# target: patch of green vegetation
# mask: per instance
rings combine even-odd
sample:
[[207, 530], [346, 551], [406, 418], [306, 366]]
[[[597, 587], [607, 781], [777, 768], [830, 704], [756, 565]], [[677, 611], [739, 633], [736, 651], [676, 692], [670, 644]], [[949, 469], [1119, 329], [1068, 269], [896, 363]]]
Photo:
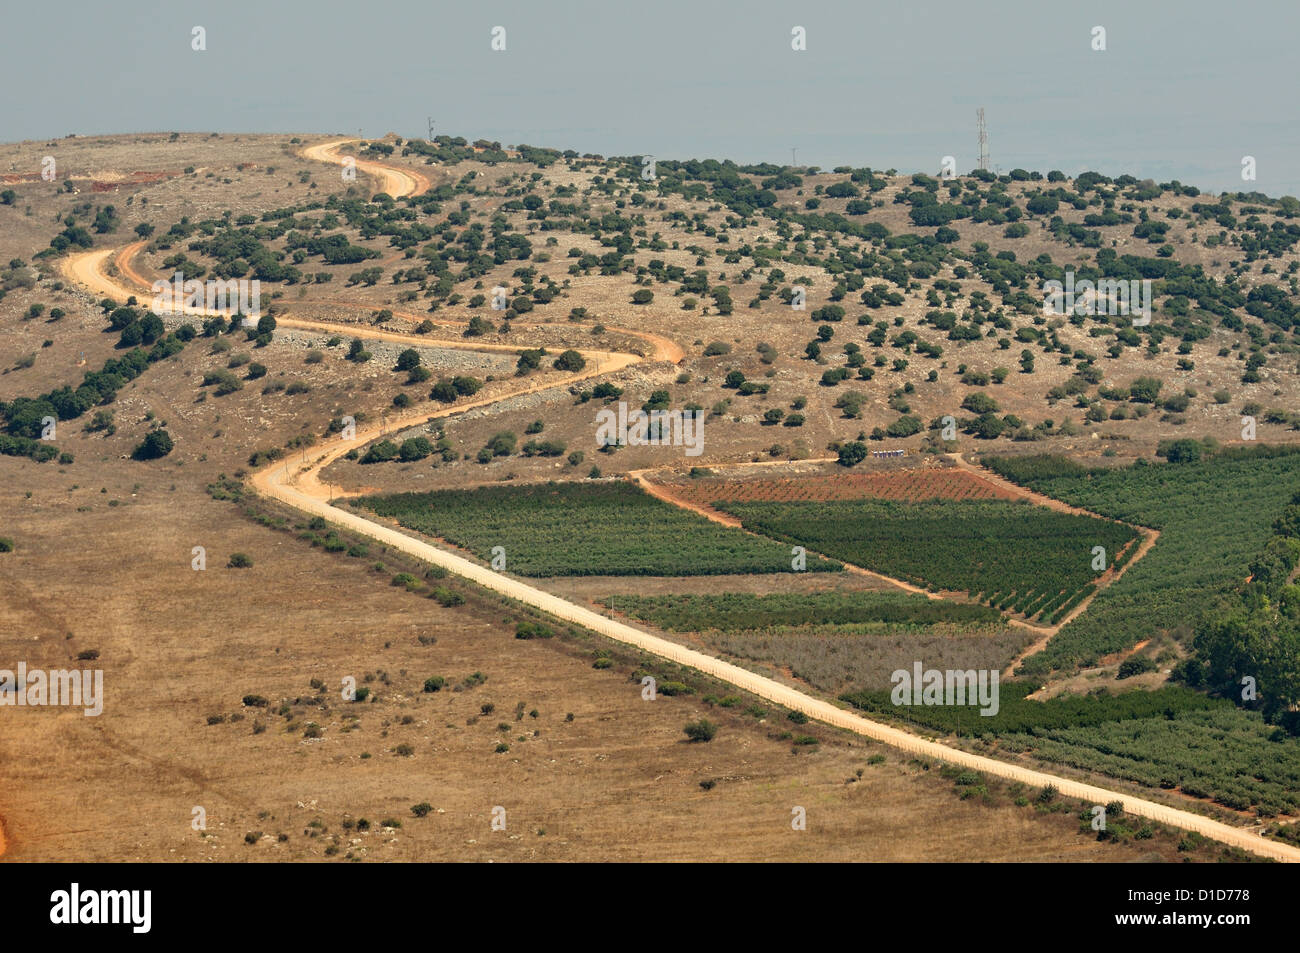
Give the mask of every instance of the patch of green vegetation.
[[1247, 577], [1251, 563], [1270, 536], [1270, 528], [1300, 484], [1300, 448], [1261, 447], [1242, 450], [1232, 449], [1195, 462], [1150, 464], [1143, 461], [1121, 468], [1085, 468], [1059, 457], [993, 458], [984, 461], [994, 470], [1041, 493], [1120, 520], [1157, 529], [1162, 533], [1152, 550], [1103, 591], [1084, 614], [1069, 624], [1039, 653], [1026, 660], [1018, 672], [1034, 677], [1094, 664], [1102, 657], [1164, 632], [1187, 636], [1216, 601]]
[[721, 503], [718, 507], [740, 518], [747, 529], [804, 546], [842, 560], [933, 589], [964, 591], [1001, 610], [1010, 609], [1050, 621], [1085, 598], [1098, 571], [1092, 569], [1093, 547], [1103, 546], [1108, 554], [1118, 553], [1137, 538], [1136, 531], [1117, 522], [1055, 511], [1028, 503], [997, 501], [941, 501], [913, 503], [873, 500], [779, 503]]
[[[536, 577], [596, 575], [696, 575], [791, 572], [789, 548], [714, 523], [661, 501], [628, 484], [552, 484], [362, 497], [355, 503], [381, 516], [393, 518], [408, 528], [447, 540], [487, 560], [496, 546], [505, 548], [509, 572]], [[827, 560], [808, 559], [809, 571], [835, 571], [843, 567]]]

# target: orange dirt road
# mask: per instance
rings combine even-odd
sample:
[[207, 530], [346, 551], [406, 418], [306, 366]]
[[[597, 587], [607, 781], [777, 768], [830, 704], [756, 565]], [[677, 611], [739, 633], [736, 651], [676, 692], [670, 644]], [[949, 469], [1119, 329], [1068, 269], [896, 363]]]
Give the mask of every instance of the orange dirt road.
[[[122, 299], [152, 295], [153, 282], [136, 268], [135, 258], [147, 243], [139, 240], [118, 250], [106, 249], [72, 256], [60, 265], [64, 276], [100, 294]], [[397, 332], [379, 331], [360, 325], [355, 326], [297, 318], [286, 312], [276, 318], [277, 324], [307, 330], [318, 330], [333, 334], [342, 332], [373, 339], [408, 342], [417, 347], [434, 346], [478, 351], [519, 352], [520, 346], [415, 337]], [[647, 332], [612, 326], [612, 331], [646, 341], [650, 346], [649, 360], [678, 363], [685, 358], [685, 352], [677, 343], [666, 337]], [[436, 325], [464, 329], [466, 323], [395, 310], [394, 315], [416, 323], [429, 318]], [[600, 359], [599, 373], [607, 373], [626, 365], [611, 360], [619, 352], [605, 351], [580, 351], [585, 355], [592, 355]], [[582, 323], [516, 322], [517, 326], [537, 328], [586, 328], [592, 325]], [[212, 313], [202, 306], [182, 306], [178, 311], [188, 314], [208, 316]], [[111, 258], [122, 279], [107, 276], [105, 269]], [[357, 303], [331, 299], [330, 304], [358, 307]], [[219, 313], [230, 316], [230, 308]]]
[[338, 151], [341, 146], [363, 140], [352, 138], [346, 138], [315, 144], [304, 148], [300, 154], [309, 159], [344, 166], [347, 158], [354, 158], [356, 169], [377, 179], [380, 191], [396, 198], [423, 195], [431, 186], [429, 179], [422, 174], [408, 168], [366, 159], [341, 156]]

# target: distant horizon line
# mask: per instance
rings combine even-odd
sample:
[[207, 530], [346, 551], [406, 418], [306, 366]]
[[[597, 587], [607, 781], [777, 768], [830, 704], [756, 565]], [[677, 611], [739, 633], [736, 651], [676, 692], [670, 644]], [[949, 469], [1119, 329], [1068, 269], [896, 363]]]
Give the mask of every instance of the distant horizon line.
[[[210, 137], [217, 136], [295, 136], [344, 137], [365, 142], [382, 141], [390, 137], [429, 142], [442, 136], [464, 139], [468, 145], [480, 140], [501, 142], [503, 149], [517, 149], [519, 144], [508, 144], [502, 140], [440, 133], [431, 140], [422, 136], [410, 136], [391, 131], [380, 136], [367, 136], [345, 131], [325, 132], [303, 132], [288, 130], [246, 130], [234, 131], [165, 129], [118, 132], [68, 133], [58, 136], [30, 138], [0, 142], [0, 147], [41, 143], [47, 144], [70, 139], [115, 138], [181, 135]], [[654, 155], [656, 161], [684, 162], [703, 161], [729, 162], [738, 166], [765, 164], [794, 171], [812, 169], [819, 170], [815, 174], [834, 174], [831, 170], [842, 166], [825, 167], [814, 163], [799, 165], [763, 160], [742, 161], [732, 158], [719, 158], [711, 156], [693, 156], [689, 158], [674, 158], [651, 153], [631, 154], [625, 156], [591, 152], [583, 153], [571, 147], [564, 148], [524, 142], [524, 145], [564, 152], [577, 152], [579, 157], [596, 156], [605, 161], [617, 158], [635, 158], [641, 155]], [[1038, 175], [1043, 182], [1051, 171], [1059, 171], [1071, 182], [1091, 171], [1113, 180], [1127, 174], [1140, 182], [1162, 183], [1153, 176], [1139, 176], [1131, 172], [1111, 173], [1092, 168], [1070, 174], [1059, 168], [1044, 172], [1015, 164], [1006, 172], [993, 172], [1001, 179], [1015, 169]], [[1165, 181], [1183, 186], [1194, 186], [1204, 195], [1256, 195], [1275, 202], [1291, 196], [1290, 192], [1275, 196], [1258, 190], [1210, 190], [1176, 177]], [[893, 175], [908, 176], [920, 173], [935, 178], [942, 178], [937, 174], [920, 169], [908, 170], [890, 166]], [[862, 167], [887, 176], [891, 171], [870, 166]], [[978, 169], [972, 169], [965, 173], [958, 173], [956, 177], [971, 177]]]

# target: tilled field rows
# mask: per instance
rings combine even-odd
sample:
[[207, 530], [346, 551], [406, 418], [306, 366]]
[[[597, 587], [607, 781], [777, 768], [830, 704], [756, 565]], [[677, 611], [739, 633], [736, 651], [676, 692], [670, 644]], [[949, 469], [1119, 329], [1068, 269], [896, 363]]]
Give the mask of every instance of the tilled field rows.
[[723, 501], [746, 502], [817, 502], [866, 499], [878, 499], [911, 502], [940, 499], [947, 500], [1014, 500], [1020, 497], [1014, 491], [982, 479], [978, 475], [955, 468], [905, 470], [886, 473], [862, 473], [850, 472], [775, 479], [708, 479], [666, 482], [662, 484], [679, 498], [698, 505], [707, 505]]

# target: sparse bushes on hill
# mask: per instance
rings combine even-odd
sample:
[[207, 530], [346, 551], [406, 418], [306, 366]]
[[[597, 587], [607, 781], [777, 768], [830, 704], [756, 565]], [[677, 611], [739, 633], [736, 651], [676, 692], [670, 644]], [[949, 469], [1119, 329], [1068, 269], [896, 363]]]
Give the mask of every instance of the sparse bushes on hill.
[[217, 385], [213, 393], [217, 396], [223, 396], [243, 389], [243, 383], [228, 370], [224, 369], [218, 369], [205, 374], [203, 381], [203, 386]]
[[519, 353], [516, 371], [516, 376], [524, 376], [541, 366], [541, 358], [546, 355], [545, 349], [525, 349]]
[[517, 438], [513, 432], [503, 431], [494, 435], [484, 447], [491, 457], [507, 456], [514, 452]]
[[1163, 383], [1159, 378], [1144, 376], [1136, 379], [1129, 386], [1130, 397], [1134, 402], [1151, 404], [1156, 402]]

